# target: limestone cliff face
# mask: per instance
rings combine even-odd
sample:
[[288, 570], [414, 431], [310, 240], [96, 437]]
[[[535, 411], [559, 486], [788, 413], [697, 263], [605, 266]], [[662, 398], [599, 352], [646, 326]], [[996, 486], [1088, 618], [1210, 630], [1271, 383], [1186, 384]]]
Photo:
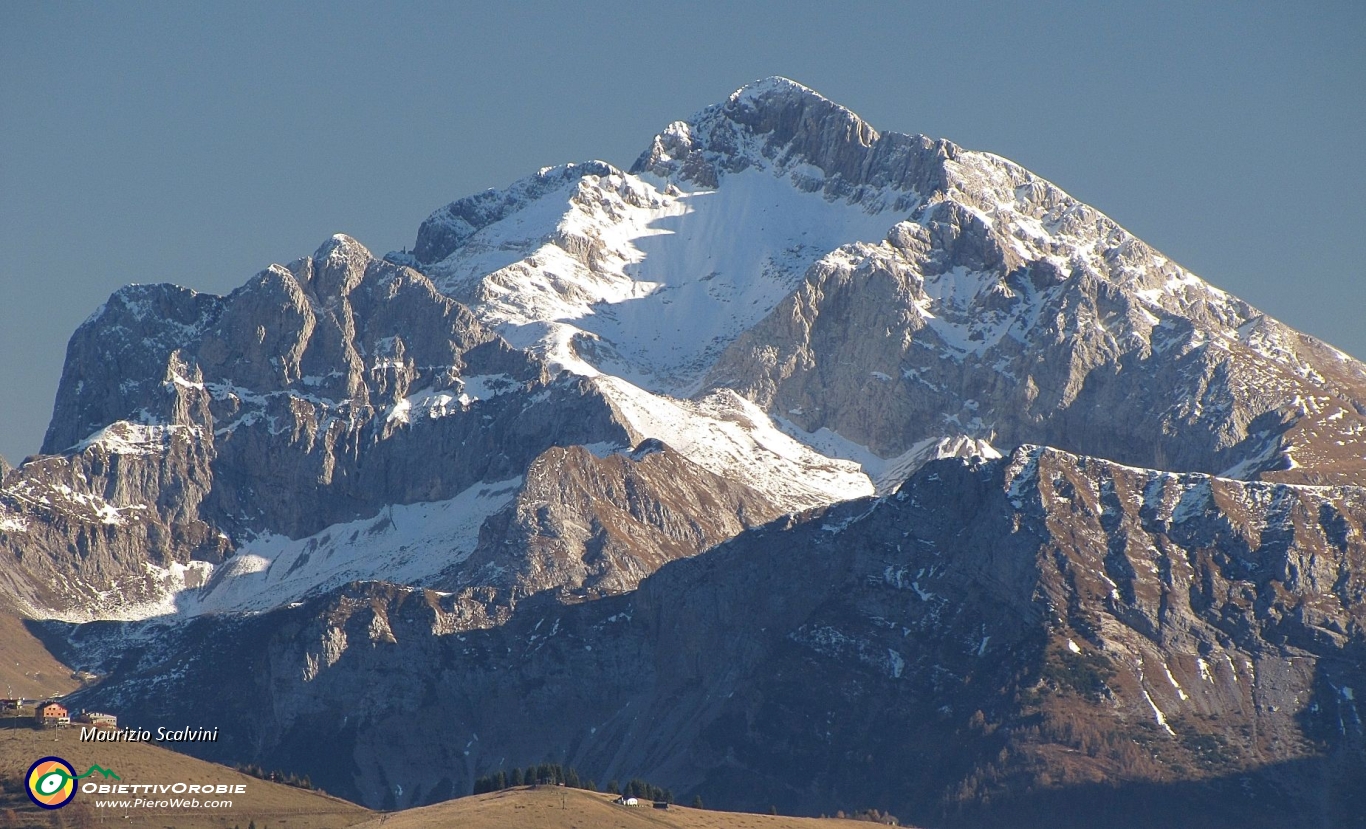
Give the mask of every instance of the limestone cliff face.
[[690, 120], [672, 123], [637, 160], [631, 170], [708, 188], [720, 186], [725, 175], [768, 164], [793, 171], [807, 189], [819, 191], [828, 198], [870, 202], [890, 192], [900, 195], [894, 210], [908, 209], [921, 196], [942, 189], [946, 183], [945, 161], [960, 151], [952, 142], [896, 133], [881, 134], [853, 112], [794, 82], [781, 78], [769, 78], [746, 86], [720, 104], [709, 107]]
[[879, 133], [851, 112], [792, 82], [773, 79], [746, 87], [725, 102], [663, 131], [633, 169], [686, 185], [726, 189], [726, 177], [758, 165], [832, 200], [846, 200], [889, 218], [886, 238], [847, 245], [817, 260], [801, 283], [758, 324], [739, 334], [712, 366], [701, 388], [734, 388], [809, 434], [827, 428], [886, 457], [902, 454], [924, 439], [959, 433], [1007, 447], [1035, 442], [1151, 468], [1312, 483], [1360, 483], [1366, 467], [1366, 367], [1196, 278], [1094, 209], [1008, 160], [918, 136]]
[[301, 538], [333, 524], [375, 514], [385, 505], [446, 499], [479, 482], [513, 478], [550, 445], [628, 444], [627, 434], [593, 387], [572, 378], [551, 379], [536, 360], [509, 346], [419, 274], [375, 259], [355, 241], [339, 236], [288, 268], [273, 266], [227, 297], [208, 296], [172, 286], [134, 286], [120, 291], [73, 336], [45, 452], [8, 475], [0, 499], [7, 517], [0, 553], [29, 576], [14, 588], [36, 607], [73, 610], [111, 590], [122, 602], [164, 601], [170, 591], [200, 585], [206, 571], [192, 562], [222, 563], [243, 536], [266, 532]]
[[630, 452], [598, 457], [583, 447], [551, 448], [533, 462], [513, 504], [484, 524], [478, 548], [452, 581], [452, 586], [499, 585], [521, 596], [552, 589], [582, 598], [627, 591], [668, 561], [693, 555], [783, 514], [783, 506], [753, 489], [707, 472], [658, 440], [647, 440]]
[[[1361, 480], [1366, 449], [1361, 445], [1366, 391], [1359, 364], [1229, 298], [1211, 295], [1170, 311], [1142, 299], [1143, 281], [1127, 287], [1110, 276], [1081, 270], [1067, 275], [1045, 260], [1008, 265], [999, 234], [949, 206], [940, 206], [922, 223], [897, 224], [882, 245], [855, 245], [814, 265], [803, 286], [722, 354], [707, 383], [736, 389], [810, 433], [826, 427], [886, 455], [898, 455], [923, 439], [957, 430], [1004, 447], [1034, 441], [1150, 468], [1199, 471], [1286, 481], [1354, 483]], [[971, 248], [987, 251], [985, 260], [946, 248], [935, 239], [941, 233], [978, 235]], [[1232, 327], [1212, 321], [1216, 312], [1247, 322]], [[981, 268], [972, 280], [957, 279], [954, 269]]]
[[200, 514], [212, 484], [212, 439], [205, 441], [199, 427], [120, 424], [102, 430], [103, 442], [94, 442], [71, 455], [31, 459], [8, 476], [0, 496], [0, 560], [6, 591], [26, 613], [101, 607], [112, 590], [118, 603], [132, 606], [163, 600], [168, 590], [201, 585], [210, 565], [222, 562], [233, 551], [230, 538]]
[[[14, 565], [5, 590], [34, 614], [79, 618], [138, 618], [199, 607], [254, 610], [266, 605], [227, 583], [266, 568], [261, 592], [309, 565], [322, 572], [312, 583], [296, 576], [297, 596], [277, 588], [278, 603], [355, 578], [402, 578], [421, 585], [493, 588], [508, 601], [543, 590], [626, 591], [666, 560], [693, 554], [793, 508], [789, 499], [695, 463], [659, 442], [648, 423], [629, 422], [597, 381], [562, 373], [554, 377], [534, 355], [513, 348], [414, 270], [377, 259], [348, 237], [335, 237], [311, 257], [268, 269], [227, 297], [206, 296], [172, 286], [132, 286], [120, 291], [74, 334], [43, 454], [4, 479], [0, 554]], [[396, 505], [450, 503], [448, 510], [470, 509], [461, 499], [485, 483], [518, 489], [517, 502], [481, 530], [476, 512], [465, 532], [481, 540], [473, 556], [453, 537], [443, 553], [437, 527], [423, 539], [431, 561], [415, 570], [401, 540], [390, 557], [366, 567], [327, 570], [338, 540], [348, 534], [351, 557], [366, 557], [353, 527]], [[241, 543], [260, 537], [296, 539], [301, 549], [282, 576]], [[391, 514], [365, 532], [395, 535]]]
[[[448, 596], [387, 587], [354, 586], [324, 600], [250, 621], [198, 621], [154, 656], [82, 699], [126, 708], [134, 721], [176, 720], [189, 699], [274, 713], [234, 727], [234, 743], [206, 748], [217, 756], [291, 763], [366, 803], [406, 805], [460, 793], [481, 773], [550, 759], [574, 764], [598, 780], [641, 775], [727, 807], [828, 811], [840, 804], [873, 803], [916, 821], [971, 820], [983, 803], [1021, 803], [1067, 787], [1103, 783], [1111, 790], [1195, 780], [1212, 797], [1226, 781], [1280, 763], [1283, 809], [1337, 810], [1351, 789], [1333, 788], [1366, 758], [1355, 691], [1366, 682], [1360, 657], [1366, 644], [1366, 503], [1356, 488], [1319, 489], [1147, 471], [1029, 446], [1000, 461], [936, 460], [887, 499], [860, 502], [751, 531], [706, 554], [667, 565], [626, 595], [567, 605], [541, 598], [501, 617], [477, 591]], [[261, 644], [189, 658], [189, 643], [220, 638]], [[180, 677], [149, 695], [138, 688], [140, 675]], [[87, 642], [71, 653], [96, 659], [99, 648]], [[416, 710], [425, 713], [421, 732], [409, 727]]]

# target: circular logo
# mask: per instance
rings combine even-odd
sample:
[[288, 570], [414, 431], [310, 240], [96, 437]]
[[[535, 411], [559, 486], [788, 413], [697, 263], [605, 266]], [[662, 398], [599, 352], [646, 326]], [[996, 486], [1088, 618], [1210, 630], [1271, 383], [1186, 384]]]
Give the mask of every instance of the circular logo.
[[62, 758], [50, 756], [39, 759], [31, 766], [26, 776], [27, 792], [32, 802], [45, 809], [56, 809], [66, 805], [72, 800], [76, 792], [76, 777], [74, 768]]

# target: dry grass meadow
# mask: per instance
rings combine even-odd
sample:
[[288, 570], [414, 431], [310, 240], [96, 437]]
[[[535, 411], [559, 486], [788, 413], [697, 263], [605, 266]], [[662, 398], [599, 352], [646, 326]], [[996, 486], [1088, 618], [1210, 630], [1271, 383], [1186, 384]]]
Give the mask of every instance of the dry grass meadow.
[[[233, 770], [144, 743], [81, 743], [78, 729], [41, 730], [0, 728], [0, 775], [6, 786], [0, 797], [0, 829], [81, 829], [116, 825], [133, 829], [245, 829], [254, 822], [256, 829], [425, 829], [429, 827], [458, 827], [462, 829], [785, 829], [828, 829], [870, 827], [870, 823], [844, 820], [789, 817], [718, 811], [674, 806], [666, 810], [653, 808], [647, 800], [639, 807], [615, 806], [612, 795], [556, 786], [525, 787], [458, 799], [430, 806], [392, 813], [377, 813], [325, 794], [264, 781]], [[97, 795], [78, 794], [71, 805], [48, 813], [31, 805], [23, 791], [22, 777], [34, 760], [47, 755], [61, 756], [82, 772], [96, 763], [117, 773], [124, 783], [155, 783], [246, 784], [246, 794], [216, 796], [233, 800], [231, 809], [123, 809], [93, 808]]]

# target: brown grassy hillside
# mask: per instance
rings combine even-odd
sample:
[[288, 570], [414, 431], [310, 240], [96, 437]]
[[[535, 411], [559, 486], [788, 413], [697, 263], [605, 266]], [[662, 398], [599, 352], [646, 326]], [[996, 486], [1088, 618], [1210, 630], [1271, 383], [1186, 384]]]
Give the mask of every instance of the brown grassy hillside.
[[542, 786], [534, 788], [518, 788], [453, 800], [431, 806], [380, 816], [356, 829], [423, 829], [449, 826], [464, 829], [828, 829], [871, 827], [872, 823], [830, 819], [802, 818], [704, 810], [675, 806], [665, 810], [652, 809], [647, 800], [639, 807], [618, 806], [612, 803], [613, 796], [565, 787]]
[[21, 619], [0, 606], [0, 696], [5, 696], [7, 687], [13, 696], [36, 698], [68, 693], [81, 684], [71, 677], [71, 669], [57, 661], [40, 641], [30, 634]]
[[[661, 811], [647, 805], [632, 808], [614, 805], [610, 795], [563, 787], [520, 788], [458, 799], [428, 807], [380, 815], [328, 795], [259, 780], [236, 771], [145, 743], [81, 743], [78, 729], [48, 730], [0, 730], [0, 828], [15, 829], [117, 825], [134, 829], [230, 829], [235, 826], [244, 829], [253, 821], [258, 829], [421, 829], [450, 826], [472, 829], [824, 829], [871, 827], [869, 822], [762, 815], [694, 809], [677, 806]], [[47, 814], [29, 804], [20, 779], [34, 760], [47, 755], [61, 756], [82, 772], [95, 763], [118, 773], [124, 783], [167, 783], [171, 782], [247, 784], [246, 795], [219, 795], [233, 800], [233, 808], [218, 810], [164, 809], [96, 809], [93, 804], [98, 795], [79, 794], [71, 805]]]

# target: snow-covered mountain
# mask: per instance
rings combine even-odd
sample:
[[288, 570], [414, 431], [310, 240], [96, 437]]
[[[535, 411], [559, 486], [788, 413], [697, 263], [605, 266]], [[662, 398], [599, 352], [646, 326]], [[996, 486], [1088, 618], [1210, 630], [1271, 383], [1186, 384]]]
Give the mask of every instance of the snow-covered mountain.
[[[1364, 766], [1357, 703], [1366, 637], [1366, 366], [1198, 279], [1096, 211], [1010, 161], [932, 138], [879, 132], [849, 111], [790, 80], [758, 81], [656, 136], [629, 171], [598, 161], [560, 166], [438, 209], [420, 226], [413, 249], [378, 257], [344, 234], [288, 266], [272, 265], [224, 297], [161, 284], [120, 289], [74, 333], [42, 454], [0, 474], [0, 597], [32, 618], [65, 660], [110, 676], [82, 699], [144, 721], [213, 709], [232, 738], [202, 749], [225, 761], [291, 765], [368, 804], [403, 806], [460, 793], [478, 775], [555, 756], [600, 776], [644, 774], [722, 804], [834, 811], [885, 793], [928, 821], [1007, 801], [1075, 787], [1199, 780], [1225, 805], [1256, 773], [1328, 816]], [[434, 710], [432, 727], [415, 732], [394, 706]]]
[[652, 392], [688, 396], [706, 389], [735, 388], [809, 445], [823, 428], [850, 442], [845, 457], [895, 457], [927, 439], [961, 435], [1009, 446], [1032, 440], [1148, 466], [1292, 480], [1353, 481], [1365, 470], [1362, 364], [1286, 327], [1172, 263], [1095, 210], [1005, 159], [918, 136], [878, 133], [851, 112], [790, 81], [769, 78], [662, 132], [628, 175], [600, 163], [549, 169], [508, 189], [454, 202], [425, 221], [409, 261], [510, 340], [582, 375], [609, 374]]
[[[1, 550], [15, 565], [9, 589], [38, 615], [99, 619], [270, 608], [358, 579], [462, 589], [484, 585], [523, 594], [550, 587], [627, 589], [653, 567], [625, 566], [632, 579], [579, 566], [564, 584], [490, 562], [491, 528], [528, 501], [529, 469], [552, 448], [582, 445], [598, 460], [619, 454], [633, 470], [642, 441], [658, 441], [702, 490], [722, 481], [744, 493], [718, 527], [695, 531], [710, 510], [694, 510], [672, 555], [691, 555], [757, 521], [892, 489], [925, 460], [952, 454], [992, 456], [1027, 441], [1153, 468], [1314, 483], [1357, 483], [1366, 469], [1366, 369], [1358, 362], [1201, 281], [1084, 204], [1007, 160], [922, 136], [879, 133], [848, 110], [789, 80], [762, 80], [659, 134], [628, 173], [600, 161], [545, 169], [508, 187], [452, 202], [422, 223], [413, 250], [379, 259], [344, 235], [288, 267], [274, 265], [225, 298], [165, 285], [120, 290], [74, 334], [43, 454], [7, 475], [0, 500]], [[583, 560], [599, 527], [560, 554]], [[631, 519], [634, 531], [660, 527], [648, 512]]]

